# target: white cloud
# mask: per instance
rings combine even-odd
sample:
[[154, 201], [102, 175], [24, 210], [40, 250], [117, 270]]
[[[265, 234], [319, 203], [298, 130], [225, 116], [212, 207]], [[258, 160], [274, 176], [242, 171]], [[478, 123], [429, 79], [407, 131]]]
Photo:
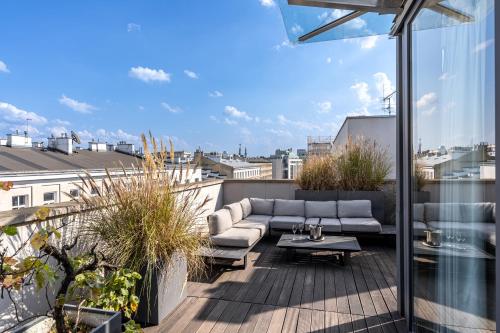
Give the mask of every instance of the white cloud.
[[332, 62], [332, 58], [331, 57], [327, 57], [326, 59], [326, 63], [329, 64]]
[[0, 60], [0, 72], [8, 73], [10, 72], [7, 66], [4, 62]]
[[259, 0], [260, 4], [265, 7], [273, 7], [277, 4], [273, 1], [275, 0]]
[[284, 137], [289, 138], [293, 137], [292, 133], [290, 131], [283, 129], [268, 129], [265, 131], [279, 137]]
[[238, 122], [234, 120], [230, 119], [226, 117], [225, 119], [224, 117], [224, 123], [231, 126], [239, 124], [238, 123]]
[[280, 49], [285, 48], [295, 48], [296, 46], [296, 45], [292, 43], [287, 39], [284, 40], [284, 41], [279, 44], [278, 44], [274, 46], [275, 50], [279, 51]]
[[292, 126], [302, 130], [316, 130], [320, 131], [322, 130], [321, 126], [310, 122], [304, 121], [298, 121], [287, 119], [284, 115], [280, 114], [277, 117], [277, 119], [279, 124], [285, 126]]
[[444, 81], [453, 79], [457, 76], [456, 75], [448, 73], [449, 72], [446, 72], [441, 75], [440, 75], [438, 79], [441, 81]]
[[395, 91], [395, 88], [392, 83], [387, 74], [383, 72], [379, 72], [375, 74], [374, 75], [375, 83], [378, 94], [380, 97], [384, 97], [390, 94]]
[[366, 37], [360, 39], [360, 47], [363, 49], [371, 49], [375, 47], [380, 38], [379, 36], [375, 35]]
[[20, 109], [13, 105], [5, 102], [0, 102], [0, 116], [3, 120], [7, 122], [20, 123], [25, 123], [27, 118], [31, 119], [31, 123], [35, 125], [42, 125], [47, 123], [47, 119], [44, 117], [37, 114], [33, 112], [26, 111], [22, 109]]
[[163, 102], [162, 101], [161, 106], [169, 112], [174, 114], [183, 112], [183, 111], [180, 107], [174, 106], [172, 106], [165, 102]]
[[209, 92], [209, 96], [215, 98], [223, 97], [223, 93], [217, 90], [216, 90], [212, 92]]
[[476, 45], [476, 48], [475, 46], [474, 51], [475, 53], [480, 52], [486, 49], [490, 46], [494, 44], [494, 39], [490, 39]]
[[65, 133], [69, 134], [70, 132], [66, 127], [62, 126], [53, 126], [55, 127], [51, 127], [47, 128], [48, 132], [53, 135], [56, 136], [58, 136], [64, 133]]
[[121, 129], [114, 131], [109, 131], [101, 128], [95, 131], [95, 134], [87, 131], [81, 132], [78, 133], [84, 134], [79, 136], [84, 137], [87, 139], [90, 135], [91, 139], [98, 139], [101, 141], [112, 142], [125, 141], [128, 143], [137, 143], [141, 142], [139, 136], [131, 134]]
[[69, 126], [72, 124], [68, 121], [67, 121], [59, 119], [54, 119], [53, 122], [58, 125], [63, 126]]
[[159, 82], [171, 82], [171, 74], [167, 73], [161, 69], [153, 69], [145, 67], [139, 66], [137, 67], [132, 67], [129, 71], [129, 76], [140, 80], [146, 82], [158, 81]]
[[96, 107], [87, 103], [78, 101], [74, 99], [68, 97], [64, 95], [58, 100], [60, 104], [66, 106], [75, 111], [84, 114], [88, 114], [97, 109]]
[[184, 70], [185, 75], [192, 79], [197, 79], [200, 77], [193, 71], [189, 70], [185, 69], [187, 70]]
[[145, 110], [145, 107], [141, 105], [139, 105], [138, 108], [139, 111], [142, 112]]
[[423, 95], [417, 100], [415, 104], [417, 109], [421, 110], [423, 115], [427, 115], [428, 116], [432, 114], [437, 110], [437, 106], [438, 98], [436, 93], [434, 92], [430, 92]]
[[209, 119], [217, 123], [220, 123], [220, 121], [216, 116], [212, 115], [211, 116], [210, 114]]
[[291, 31], [294, 35], [298, 35], [303, 34], [304, 31], [302, 27], [296, 23], [291, 27]]
[[351, 89], [354, 90], [358, 99], [363, 105], [365, 107], [369, 106], [372, 102], [372, 98], [370, 94], [369, 93], [369, 88], [367, 83], [365, 82], [359, 82], [351, 86]]
[[317, 112], [321, 114], [328, 113], [331, 111], [332, 107], [332, 103], [329, 101], [324, 101], [316, 103], [317, 108]]
[[251, 121], [253, 118], [249, 116], [246, 112], [238, 110], [236, 107], [232, 106], [226, 106], [223, 113], [231, 117], [243, 119], [247, 121]]
[[127, 26], [127, 30], [128, 32], [132, 32], [141, 31], [141, 25], [136, 23], [128, 23]]

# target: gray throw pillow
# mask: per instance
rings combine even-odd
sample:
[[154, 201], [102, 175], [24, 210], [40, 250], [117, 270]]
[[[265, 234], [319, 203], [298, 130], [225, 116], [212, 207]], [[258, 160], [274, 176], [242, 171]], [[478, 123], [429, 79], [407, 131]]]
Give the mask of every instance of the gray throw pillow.
[[274, 199], [266, 199], [254, 198], [250, 198], [250, 201], [252, 209], [251, 210], [253, 215], [273, 215], [274, 203]]
[[241, 204], [238, 202], [228, 205], [226, 205], [222, 208], [228, 209], [230, 213], [232, 221], [233, 224], [237, 223], [243, 219], [243, 213]]
[[340, 200], [337, 202], [338, 206], [338, 218], [367, 218], [372, 217], [371, 202], [370, 200]]
[[209, 215], [209, 219], [208, 224], [210, 235], [216, 235], [221, 233], [231, 228], [232, 226], [232, 221], [230, 212], [226, 209], [221, 209]]
[[243, 215], [243, 219], [249, 216], [252, 212], [252, 207], [249, 199], [247, 198], [245, 198], [240, 201], [240, 202], [242, 209]]

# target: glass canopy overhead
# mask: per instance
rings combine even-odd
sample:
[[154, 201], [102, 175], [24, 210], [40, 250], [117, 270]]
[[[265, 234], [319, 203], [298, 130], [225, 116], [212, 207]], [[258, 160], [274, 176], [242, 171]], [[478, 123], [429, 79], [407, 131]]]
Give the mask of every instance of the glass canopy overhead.
[[351, 3], [373, 3], [377, 1], [326, 1], [278, 0], [288, 38], [293, 43], [313, 42], [371, 36], [389, 33], [391, 29], [395, 15], [399, 11], [399, 7], [386, 9], [363, 5], [354, 5]]
[[[404, 0], [278, 0], [288, 38], [293, 43], [304, 43], [372, 36], [390, 33], [396, 16], [402, 12]], [[448, 26], [472, 22], [480, 17], [484, 17], [491, 9], [492, 5], [481, 11], [474, 10], [474, 4], [479, 0], [433, 0], [423, 4], [435, 18], [417, 28], [428, 29], [437, 26]]]

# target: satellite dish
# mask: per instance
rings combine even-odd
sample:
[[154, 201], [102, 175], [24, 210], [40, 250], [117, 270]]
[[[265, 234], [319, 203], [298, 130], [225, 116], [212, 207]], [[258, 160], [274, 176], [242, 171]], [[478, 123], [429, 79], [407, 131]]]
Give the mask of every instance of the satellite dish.
[[81, 141], [79, 135], [73, 131], [71, 131], [71, 133], [72, 141], [78, 144], [81, 144]]

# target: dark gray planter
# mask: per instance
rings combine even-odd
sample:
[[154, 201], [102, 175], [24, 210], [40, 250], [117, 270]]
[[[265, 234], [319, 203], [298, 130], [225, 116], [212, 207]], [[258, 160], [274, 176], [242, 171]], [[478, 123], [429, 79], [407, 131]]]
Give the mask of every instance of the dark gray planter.
[[[78, 315], [79, 322], [94, 328], [90, 333], [118, 333], [122, 332], [121, 326], [122, 324], [122, 317], [120, 312], [109, 311], [95, 308], [82, 307], [78, 310], [77, 306], [71, 305], [64, 305], [65, 315], [70, 318], [70, 320], [75, 321]], [[49, 317], [39, 317], [11, 331], [13, 333], [18, 333], [30, 331], [31, 332], [43, 332], [50, 328], [53, 323], [53, 319]]]
[[[137, 289], [139, 295], [140, 303], [136, 314], [134, 320], [146, 326], [153, 325], [157, 325], [175, 309], [187, 296], [187, 264], [185, 258], [179, 255], [174, 255], [171, 265], [166, 272], [154, 272], [151, 281], [151, 286], [149, 304], [146, 290], [143, 289], [143, 279], [138, 282]], [[144, 279], [145, 274], [145, 270], [139, 272]]]
[[338, 191], [336, 190], [321, 191], [307, 190], [298, 189], [296, 190], [295, 191], [295, 198], [296, 200], [319, 201], [334, 201], [338, 200]]
[[371, 200], [373, 218], [374, 216], [380, 223], [385, 224], [385, 195], [383, 191], [338, 191], [338, 200]]
[[415, 191], [414, 193], [413, 191], [414, 199], [414, 203], [423, 203], [430, 202], [431, 193], [428, 191]]

